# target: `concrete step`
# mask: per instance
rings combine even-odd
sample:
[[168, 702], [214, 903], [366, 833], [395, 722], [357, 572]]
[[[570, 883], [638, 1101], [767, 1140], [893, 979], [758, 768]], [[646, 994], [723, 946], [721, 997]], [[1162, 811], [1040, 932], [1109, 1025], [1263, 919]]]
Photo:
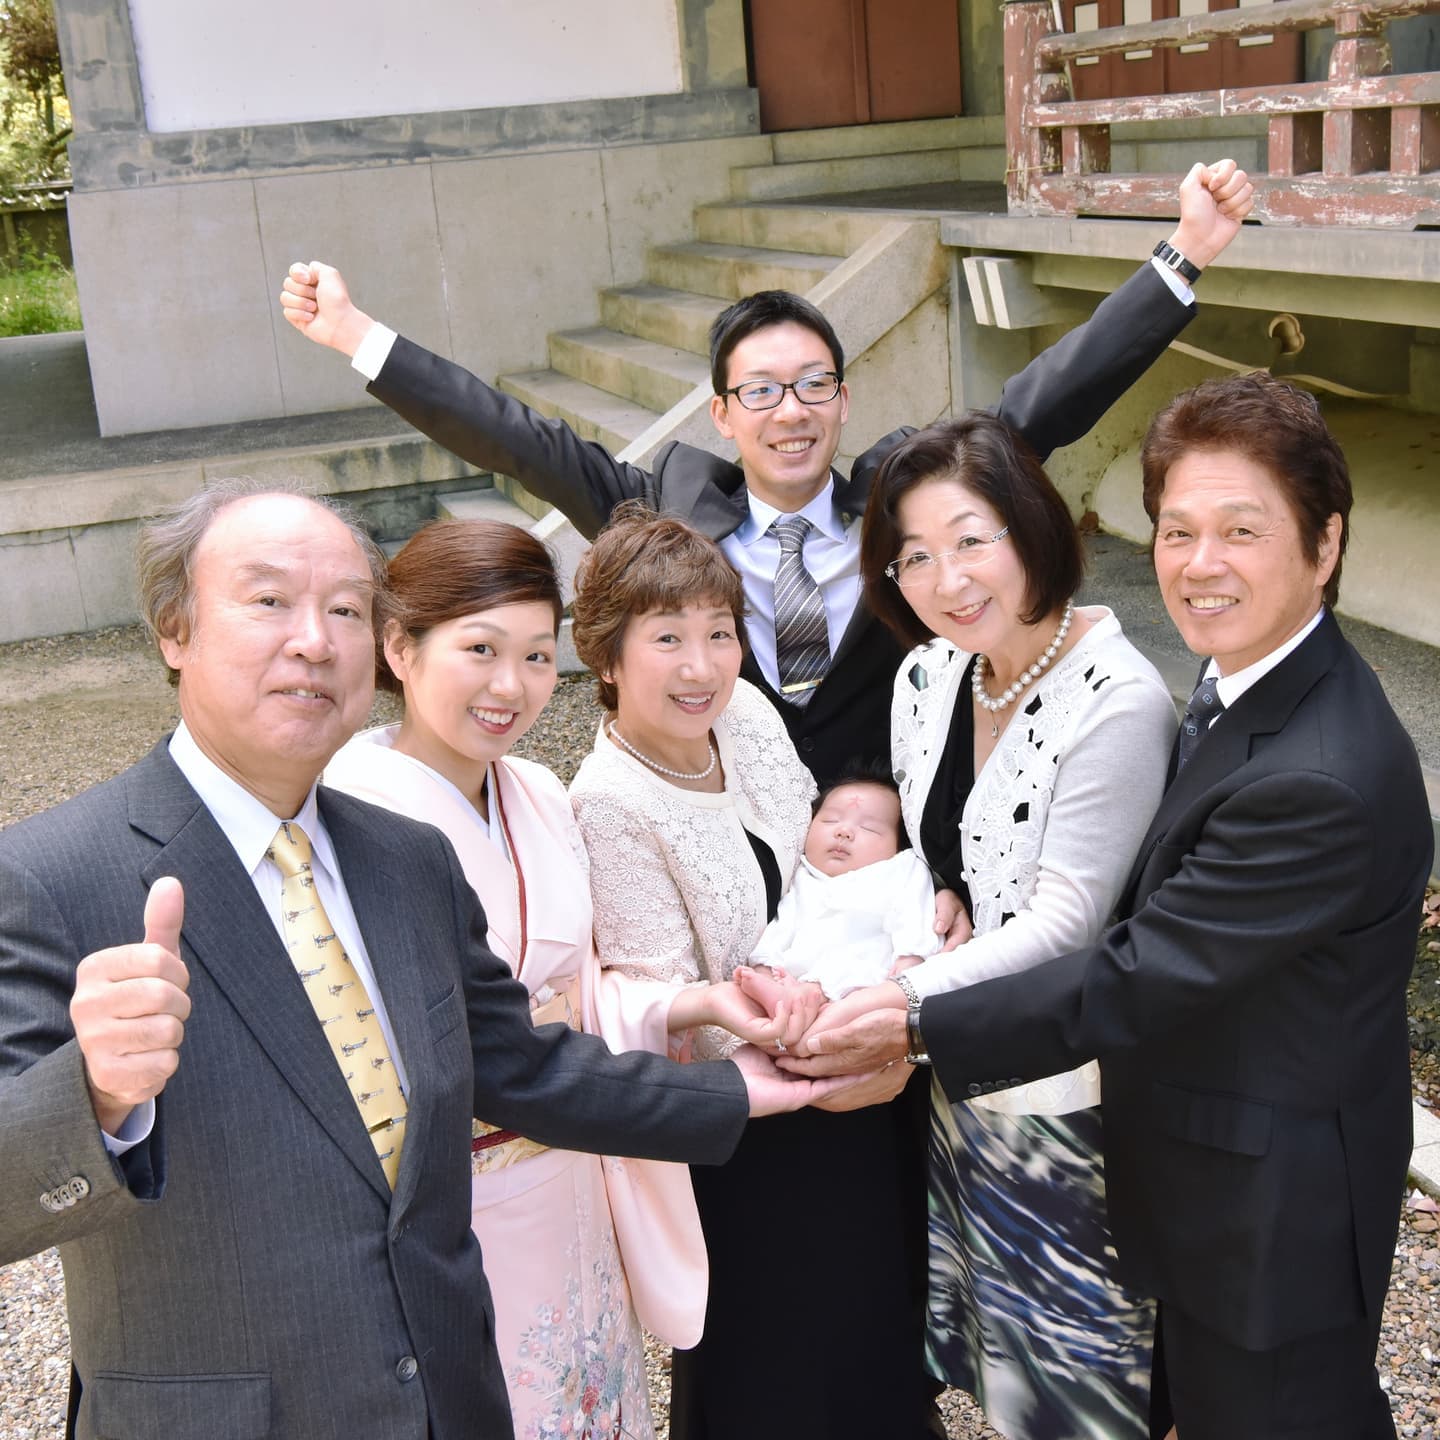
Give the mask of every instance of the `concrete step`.
[[780, 133], [771, 137], [773, 155], [777, 164], [871, 154], [885, 154], [976, 145], [1004, 145], [1004, 116], [976, 117], [949, 117], [915, 121], [885, 122], [862, 125]]
[[813, 196], [963, 180], [994, 180], [1004, 178], [1005, 150], [1003, 144], [902, 153], [830, 158], [770, 166], [740, 167], [731, 170], [731, 191], [735, 199], [762, 199], [786, 196]]
[[708, 334], [711, 323], [723, 307], [723, 302], [715, 297], [649, 284], [640, 284], [604, 289], [600, 293], [602, 323], [611, 329], [703, 356], [708, 355]]
[[441, 497], [437, 504], [437, 518], [472, 521], [479, 520], [513, 524], [529, 530], [534, 523], [534, 518], [495, 487], [472, 490], [452, 492]]
[[694, 242], [651, 248], [646, 269], [651, 283], [730, 300], [764, 289], [788, 289], [802, 294], [817, 285], [839, 262], [837, 258], [754, 247]]
[[562, 419], [584, 439], [598, 442], [612, 453], [618, 453], [647, 429], [657, 416], [657, 412], [553, 370], [533, 370], [499, 377], [498, 386], [547, 417]]
[[705, 359], [691, 352], [604, 327], [551, 333], [548, 352], [553, 369], [616, 396], [629, 400], [658, 414], [668, 410], [709, 378]]
[[781, 249], [803, 253], [847, 257], [891, 221], [891, 217], [852, 210], [828, 208], [822, 203], [814, 205], [783, 204], [779, 205], [733, 202], [700, 206], [695, 212], [696, 238], [708, 243]]

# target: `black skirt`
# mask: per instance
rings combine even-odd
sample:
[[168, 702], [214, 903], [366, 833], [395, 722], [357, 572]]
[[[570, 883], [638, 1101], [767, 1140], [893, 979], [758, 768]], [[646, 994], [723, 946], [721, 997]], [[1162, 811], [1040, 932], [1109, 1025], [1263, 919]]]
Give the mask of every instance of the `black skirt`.
[[891, 1103], [836, 1115], [812, 1109], [750, 1122], [730, 1162], [691, 1170], [709, 1256], [710, 1286], [704, 1334], [698, 1347], [673, 1354], [671, 1440], [915, 1440], [935, 1433], [927, 1428], [933, 1390], [923, 1372], [925, 1273], [925, 1145], [930, 1098], [922, 1075]]

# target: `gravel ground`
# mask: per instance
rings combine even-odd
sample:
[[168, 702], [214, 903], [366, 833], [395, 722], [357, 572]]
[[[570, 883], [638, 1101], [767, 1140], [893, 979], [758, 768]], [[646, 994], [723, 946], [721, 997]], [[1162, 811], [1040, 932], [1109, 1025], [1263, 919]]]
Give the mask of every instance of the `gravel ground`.
[[[0, 826], [18, 820], [115, 773], [145, 753], [176, 721], [174, 695], [138, 629], [129, 628], [0, 647], [0, 730], [7, 736], [0, 764]], [[64, 1434], [68, 1347], [59, 1261], [53, 1252], [0, 1269], [0, 1440], [47, 1440]], [[1405, 1209], [1382, 1337], [1380, 1367], [1401, 1436], [1440, 1440], [1440, 1239], [1440, 1216], [1432, 1209]], [[548, 764], [567, 781], [591, 744], [598, 717], [588, 680], [564, 681], [544, 716], [517, 751]], [[1417, 1093], [1427, 1104], [1440, 1097], [1440, 954], [1428, 948], [1433, 932], [1423, 937], [1411, 998]], [[941, 1400], [950, 1440], [998, 1440], [965, 1397], [951, 1391]], [[668, 1357], [655, 1345], [648, 1356], [663, 1440]], [[393, 718], [387, 702], [380, 702], [375, 720]]]

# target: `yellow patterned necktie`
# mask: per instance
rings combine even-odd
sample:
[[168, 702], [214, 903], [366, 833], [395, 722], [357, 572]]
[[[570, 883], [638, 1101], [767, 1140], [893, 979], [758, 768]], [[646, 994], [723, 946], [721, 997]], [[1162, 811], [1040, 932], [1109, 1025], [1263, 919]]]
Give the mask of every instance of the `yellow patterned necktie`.
[[339, 941], [325, 911], [312, 875], [310, 840], [298, 824], [284, 821], [266, 853], [282, 873], [282, 906], [285, 938], [295, 967], [363, 1119], [392, 1190], [398, 1171], [407, 1106], [374, 1006], [362, 980]]

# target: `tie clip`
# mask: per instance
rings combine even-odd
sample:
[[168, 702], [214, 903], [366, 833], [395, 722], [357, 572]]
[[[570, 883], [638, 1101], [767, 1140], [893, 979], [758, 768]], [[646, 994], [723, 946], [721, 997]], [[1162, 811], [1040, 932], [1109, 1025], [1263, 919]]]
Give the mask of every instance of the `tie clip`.
[[780, 692], [785, 695], [812, 690], [819, 686], [823, 677], [780, 686]]

